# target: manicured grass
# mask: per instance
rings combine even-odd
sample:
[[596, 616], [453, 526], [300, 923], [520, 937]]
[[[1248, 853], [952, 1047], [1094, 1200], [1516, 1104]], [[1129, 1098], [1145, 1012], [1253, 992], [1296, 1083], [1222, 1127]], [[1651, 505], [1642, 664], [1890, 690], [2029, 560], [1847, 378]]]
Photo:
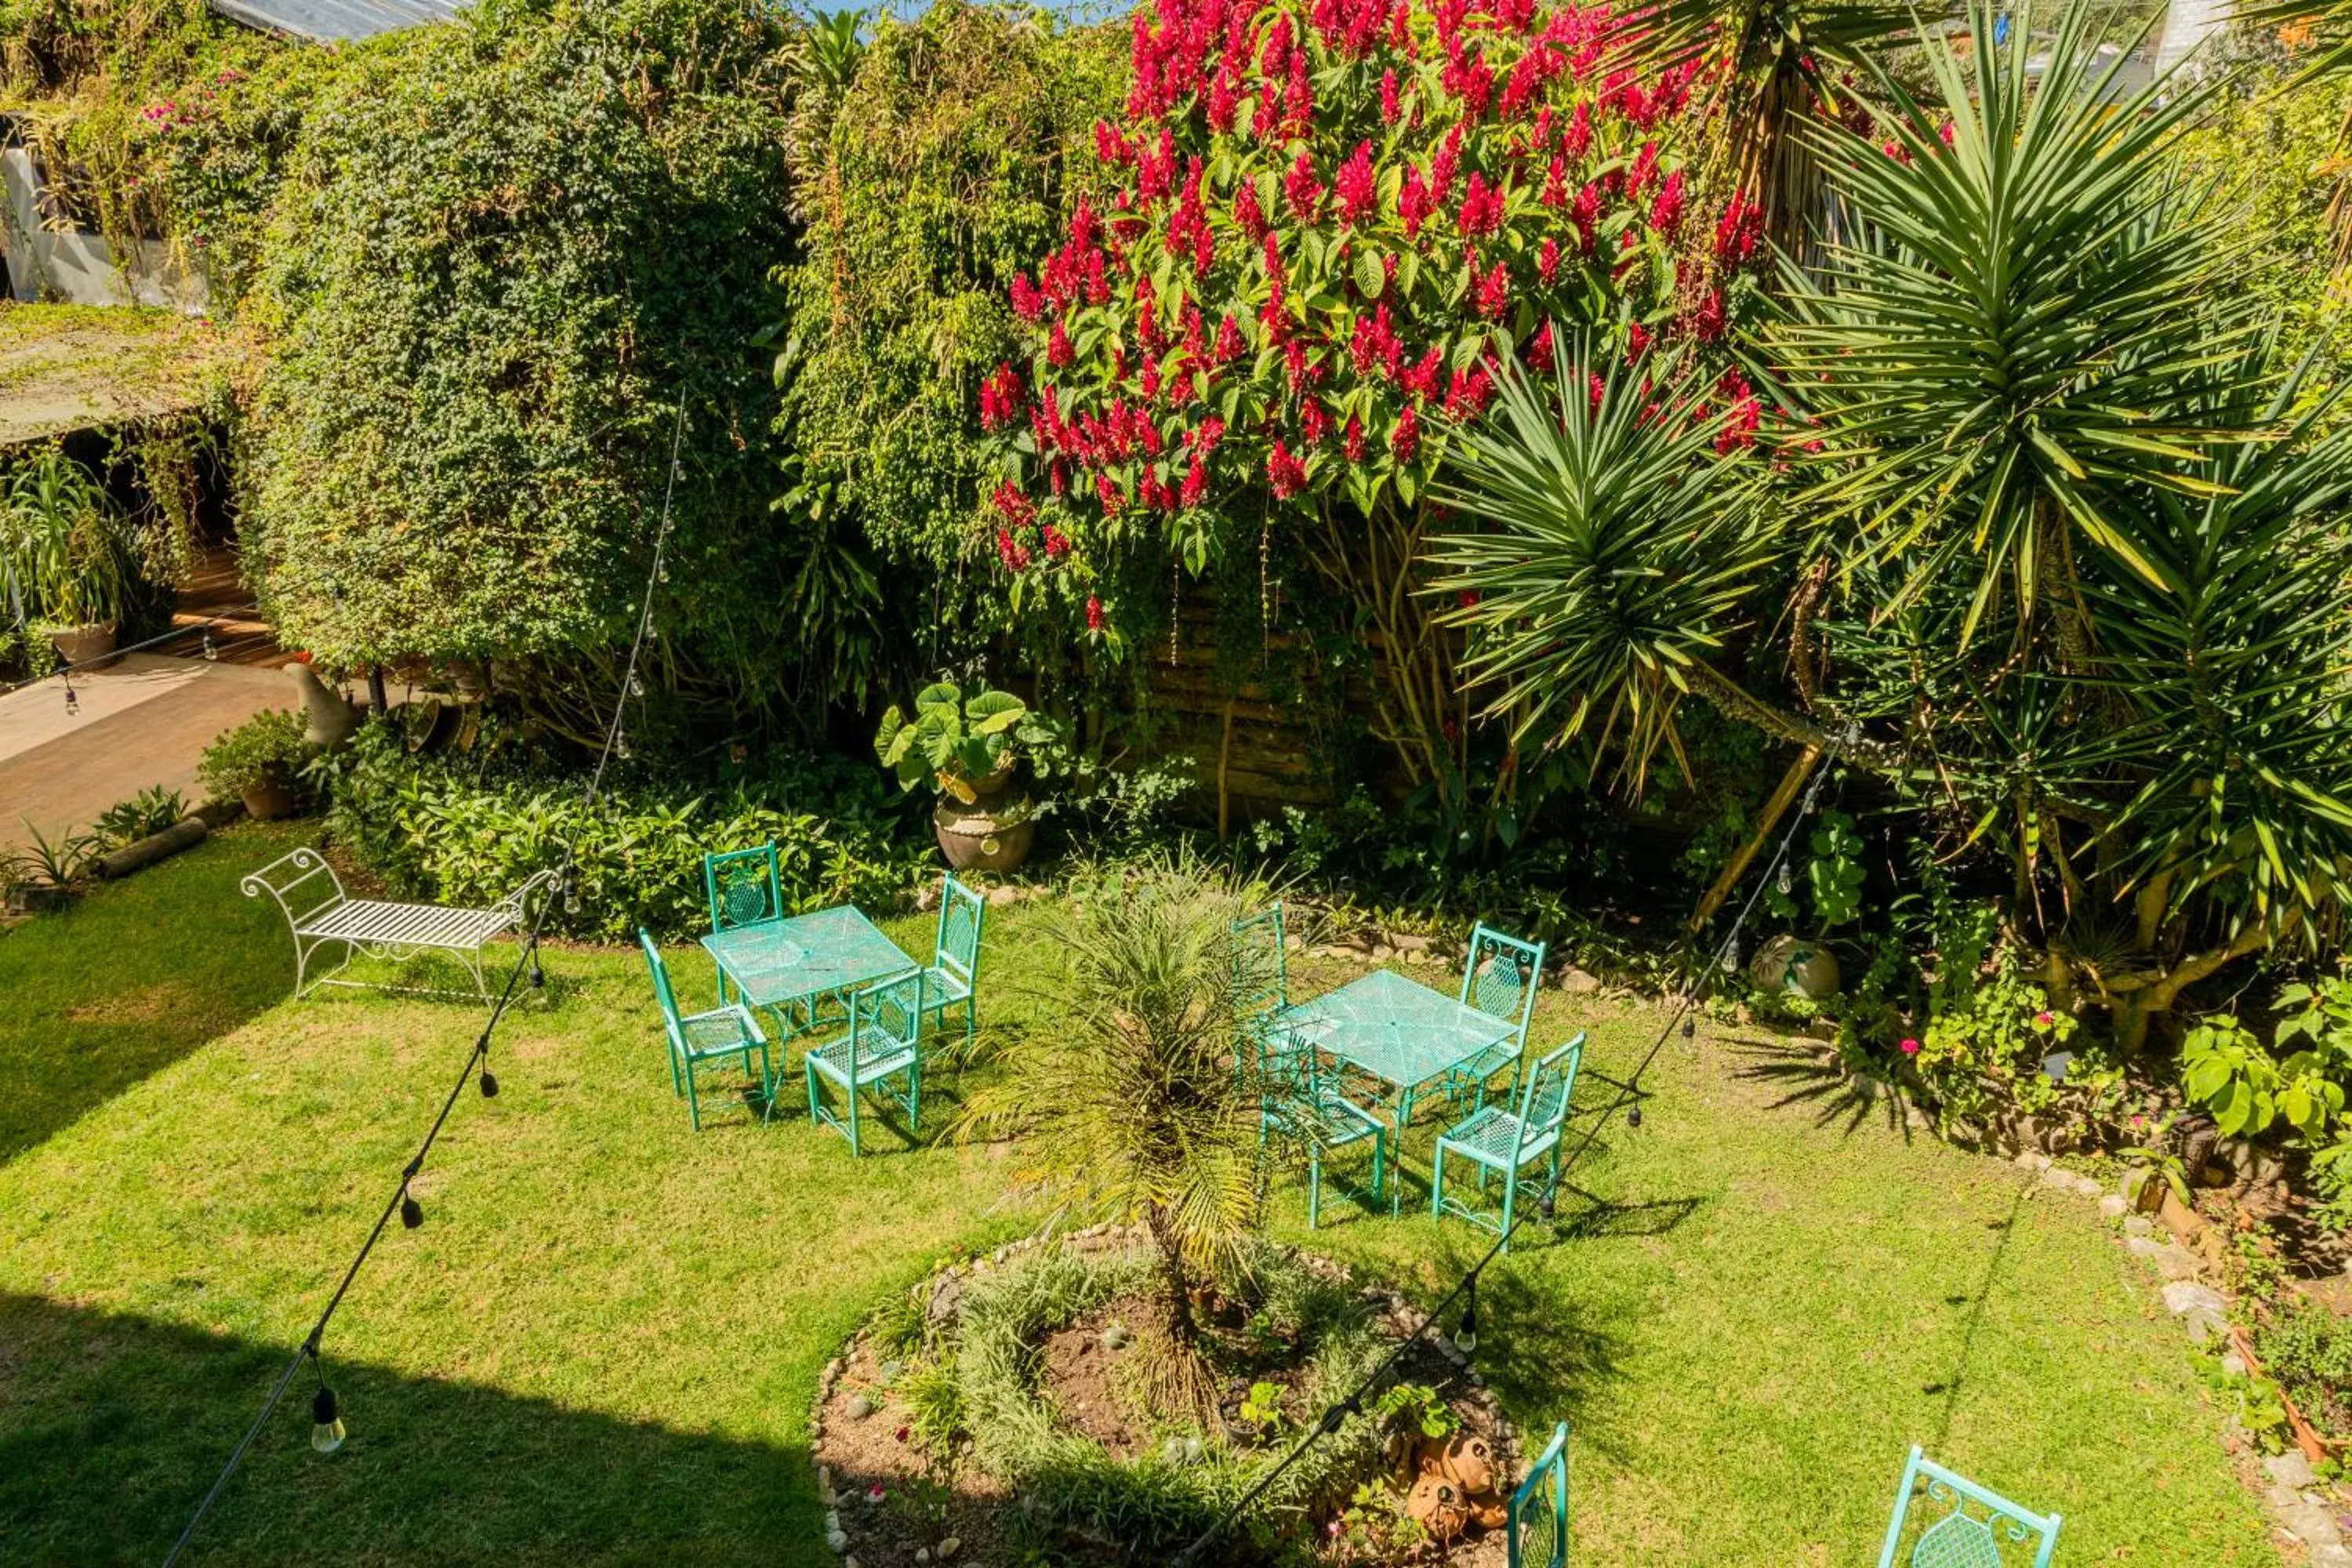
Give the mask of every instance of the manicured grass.
[[0, 1163], [37, 1143], [138, 1080], [281, 999], [292, 984], [291, 945], [275, 906], [239, 894], [238, 878], [301, 841], [302, 826], [246, 823], [57, 913], [0, 931]]
[[[426, 1226], [390, 1231], [327, 1342], [352, 1437], [329, 1459], [307, 1449], [307, 1396], [283, 1409], [203, 1534], [200, 1561], [826, 1562], [807, 1462], [807, 1413], [819, 1369], [866, 1311], [959, 1246], [988, 1246], [1034, 1223], [1004, 1149], [918, 1147], [885, 1132], [859, 1162], [796, 1108], [764, 1127], [730, 1110], [696, 1136], [667, 1082], [641, 964], [627, 954], [558, 953], [549, 994], [500, 1031], [499, 1100], [463, 1099], [421, 1187]], [[1662, 1057], [1642, 1129], [1612, 1126], [1577, 1179], [1611, 1205], [1516, 1250], [1483, 1285], [1481, 1363], [1523, 1422], [1572, 1421], [1578, 1563], [1869, 1563], [1906, 1446], [1915, 1439], [2021, 1500], [2067, 1515], [2061, 1563], [2268, 1564], [2278, 1561], [2229, 1464], [2179, 1334], [2083, 1200], [2031, 1191], [2013, 1168], [1776, 1101], [1762, 1049], [1706, 1030]], [[350, 994], [279, 1006], [166, 1067], [0, 1169], [0, 1562], [158, 1558], [365, 1230], [479, 1025], [476, 1007]], [[1463, 1223], [1429, 1220], [1417, 1180], [1398, 1224], [1333, 1203], [1313, 1245], [1433, 1297], [1485, 1239]], [[1627, 1072], [1661, 1021], [1649, 1012], [1546, 994], [1536, 1038], [1589, 1026], [1600, 1071]], [[992, 911], [988, 984], [1022, 970], [1037, 914]], [[690, 998], [709, 994], [709, 966], [690, 951], [673, 968]], [[926, 1100], [926, 1131], [950, 1113], [956, 1083], [943, 1073]], [[1303, 1241], [1303, 1195], [1277, 1194], [1278, 1228]], [[1330, 984], [1343, 971], [1310, 963], [1294, 975], [1295, 994]], [[889, 923], [909, 952], [929, 941], [921, 917]], [[173, 940], [232, 943], [205, 926]]]

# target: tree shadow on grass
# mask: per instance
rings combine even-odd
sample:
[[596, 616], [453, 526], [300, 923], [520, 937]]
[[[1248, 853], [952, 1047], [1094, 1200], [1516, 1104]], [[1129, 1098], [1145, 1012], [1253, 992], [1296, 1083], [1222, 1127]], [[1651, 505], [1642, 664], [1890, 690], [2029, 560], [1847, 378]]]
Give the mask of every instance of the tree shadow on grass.
[[1750, 1037], [1728, 1041], [1730, 1050], [1743, 1060], [1732, 1069], [1736, 1078], [1781, 1089], [1780, 1097], [1769, 1103], [1773, 1110], [1803, 1105], [1813, 1109], [1815, 1125], [1824, 1127], [1842, 1122], [1841, 1134], [1850, 1136], [1874, 1117], [1907, 1142], [1911, 1135], [1899, 1097], [1885, 1086], [1847, 1073], [1834, 1054], [1813, 1043]]
[[[349, 1440], [339, 1453], [320, 1457], [309, 1447], [310, 1374], [299, 1376], [190, 1545], [195, 1563], [310, 1562], [825, 1563], [807, 1449], [672, 1431], [499, 1392], [334, 1362], [331, 1342], [327, 1373], [345, 1415]], [[0, 1563], [156, 1563], [164, 1555], [284, 1365], [287, 1350], [21, 1295], [0, 1294]]]

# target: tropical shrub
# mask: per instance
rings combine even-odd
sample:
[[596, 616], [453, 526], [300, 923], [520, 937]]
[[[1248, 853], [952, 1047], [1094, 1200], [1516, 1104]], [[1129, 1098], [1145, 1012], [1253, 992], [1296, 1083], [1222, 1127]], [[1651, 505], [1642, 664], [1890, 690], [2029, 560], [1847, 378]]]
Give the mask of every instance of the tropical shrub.
[[186, 816], [186, 805], [181, 791], [160, 784], [149, 787], [101, 812], [92, 822], [92, 833], [110, 848], [123, 846], [172, 827]]
[[316, 753], [306, 738], [307, 722], [303, 715], [290, 710], [269, 709], [221, 733], [205, 748], [198, 764], [198, 780], [213, 799], [234, 800], [245, 790], [273, 784], [290, 788]]
[[908, 832], [870, 795], [861, 796], [829, 773], [789, 769], [702, 781], [656, 777], [621, 768], [593, 808], [583, 805], [584, 775], [566, 771], [486, 765], [482, 759], [411, 758], [389, 731], [369, 725], [348, 750], [332, 755], [330, 830], [399, 895], [474, 906], [497, 900], [530, 875], [560, 866], [567, 845], [577, 845], [572, 889], [550, 912], [547, 930], [559, 934], [625, 942], [642, 926], [666, 940], [682, 939], [709, 929], [702, 866], [706, 854], [771, 843], [778, 846], [783, 904], [791, 913], [851, 901], [876, 912], [901, 906], [931, 862], [926, 841]]
[[132, 596], [137, 576], [136, 547], [119, 509], [94, 475], [53, 443], [40, 447], [7, 472], [0, 501], [0, 609], [13, 620], [38, 621], [67, 627], [121, 620]]
[[2000, 952], [1994, 972], [1958, 994], [1948, 996], [1931, 1016], [1922, 1038], [1903, 1042], [1914, 1070], [1935, 1101], [1945, 1129], [1982, 1138], [2018, 1114], [2063, 1125], [2083, 1139], [2102, 1131], [2117, 1098], [2121, 1077], [2089, 1042], [2078, 1040], [2079, 1022], [2070, 1014], [2053, 1007], [2042, 989], [2022, 978], [2013, 951]]
[[490, 0], [449, 26], [415, 29], [402, 47], [358, 58], [311, 104], [277, 192], [247, 310], [271, 343], [251, 408], [243, 479], [247, 562], [279, 633], [332, 665], [419, 658], [501, 661], [525, 685], [536, 662], [564, 658], [564, 686], [618, 687], [619, 673], [594, 659], [632, 628], [658, 517], [673, 499], [677, 520], [655, 605], [662, 643], [648, 679], [720, 681], [745, 710], [781, 700], [778, 673], [803, 656], [769, 617], [795, 563], [787, 542], [765, 527], [767, 389], [746, 345], [772, 310], [767, 274], [789, 194], [781, 149], [789, 79], [778, 13], [741, 0], [627, 0], [617, 5]]
[[[1270, 551], [1275, 528], [1305, 531], [1322, 589], [1363, 616], [1381, 648], [1377, 730], [1413, 776], [1457, 797], [1465, 753], [1450, 648], [1429, 626], [1415, 561], [1429, 518], [1429, 481], [1462, 424], [1493, 401], [1502, 366], [1526, 353], [1546, 362], [1563, 331], [1599, 332], [1616, 355], [1669, 338], [1718, 342], [1738, 305], [1756, 244], [1744, 210], [1697, 212], [1674, 142], [1690, 72], [1639, 82], [1601, 69], [1607, 10], [1381, 0], [1252, 9], [1220, 0], [1185, 0], [1135, 17], [1127, 112], [1095, 132], [1108, 188], [1076, 206], [1061, 247], [1013, 284], [1013, 307], [1032, 325], [1025, 355], [1003, 364], [982, 390], [981, 420], [999, 436], [1006, 477], [993, 493], [998, 556], [1024, 610], [1119, 650], [1132, 616], [1113, 586], [1137, 557], [1197, 574]], [[1727, 377], [1719, 392], [1742, 441], [1757, 410], [1743, 384]]]
[[910, 22], [876, 16], [868, 44], [831, 49], [827, 89], [808, 89], [795, 120], [794, 207], [805, 226], [801, 258], [778, 271], [787, 311], [771, 330], [778, 397], [774, 526], [797, 541], [803, 563], [789, 583], [780, 610], [811, 637], [811, 689], [863, 706], [876, 689], [962, 657], [1008, 624], [1001, 595], [982, 565], [990, 535], [979, 518], [989, 461], [974, 416], [982, 379], [1018, 348], [1006, 288], [1060, 228], [1074, 195], [1073, 174], [1090, 174], [1089, 127], [1118, 101], [1118, 34], [1106, 29], [1061, 26], [1049, 13], [944, 1]]
[[885, 712], [875, 739], [875, 752], [882, 766], [893, 772], [901, 789], [909, 792], [928, 777], [941, 791], [971, 805], [982, 783], [1010, 771], [1024, 753], [1053, 745], [1057, 731], [1013, 694], [979, 686], [940, 682], [927, 687], [916, 695], [911, 714], [903, 716], [895, 703]]

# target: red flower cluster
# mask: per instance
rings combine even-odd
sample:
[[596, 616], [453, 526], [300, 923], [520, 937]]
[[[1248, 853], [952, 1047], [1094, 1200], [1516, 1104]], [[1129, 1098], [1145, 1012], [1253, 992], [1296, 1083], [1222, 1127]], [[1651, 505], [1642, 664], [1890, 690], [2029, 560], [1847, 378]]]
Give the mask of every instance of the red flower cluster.
[[[1288, 500], [1351, 465], [1417, 464], [1425, 418], [1473, 419], [1491, 405], [1499, 355], [1549, 366], [1554, 321], [1659, 319], [1666, 273], [1648, 259], [1690, 227], [1690, 192], [1662, 129], [1693, 97], [1694, 67], [1647, 82], [1621, 73], [1601, 80], [1605, 46], [1625, 23], [1611, 7], [1569, 0], [1157, 0], [1134, 18], [1127, 114], [1093, 129], [1096, 157], [1122, 181], [1099, 213], [1082, 203], [1056, 249], [1011, 284], [1013, 309], [1034, 326], [1034, 393], [1006, 366], [982, 387], [982, 423], [1027, 451], [1046, 490], [1102, 507], [1179, 510], [1214, 504], [1223, 424], [1208, 411], [1249, 410], [1225, 477]], [[1715, 266], [1683, 288], [1677, 334], [1707, 342], [1726, 330], [1719, 276], [1751, 258], [1759, 242], [1752, 205], [1737, 196], [1717, 223]], [[1055, 528], [1006, 512], [999, 549], [1008, 563], [1066, 559], [1071, 542]], [[1347, 95], [1319, 105], [1315, 84], [1362, 61]]]

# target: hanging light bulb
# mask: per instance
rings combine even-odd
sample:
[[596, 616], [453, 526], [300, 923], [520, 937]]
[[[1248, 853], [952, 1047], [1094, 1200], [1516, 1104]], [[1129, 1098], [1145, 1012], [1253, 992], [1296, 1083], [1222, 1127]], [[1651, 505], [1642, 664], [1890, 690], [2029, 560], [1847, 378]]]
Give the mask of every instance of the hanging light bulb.
[[479, 1092], [484, 1099], [496, 1099], [500, 1091], [498, 1079], [486, 1062], [481, 1070], [479, 1077]]
[[657, 557], [656, 576], [657, 582], [666, 583], [669, 581], [669, 568], [666, 557]]
[[413, 1230], [421, 1226], [425, 1217], [421, 1205], [415, 1197], [404, 1189], [400, 1205], [400, 1216], [404, 1227]]
[[1541, 1194], [1538, 1205], [1539, 1214], [1544, 1220], [1550, 1221], [1556, 1216], [1557, 1201], [1556, 1194], [1557, 1189], [1556, 1184], [1547, 1187]]
[[68, 717], [79, 713], [79, 704], [78, 696], [68, 675], [65, 684], [65, 707]]
[[1476, 1285], [1477, 1277], [1475, 1272], [1468, 1277], [1465, 1306], [1454, 1339], [1456, 1347], [1466, 1355], [1475, 1352], [1478, 1344], [1477, 1325]]
[[1685, 1016], [1681, 1026], [1681, 1034], [1686, 1040], [1695, 1037], [1696, 1030], [1696, 1023], [1693, 1017]]
[[615, 756], [623, 760], [628, 760], [633, 756], [632, 749], [625, 732], [616, 731], [614, 748]]
[[581, 902], [578, 892], [576, 878], [566, 878], [563, 884], [564, 899], [564, 908], [567, 913], [579, 913], [581, 907]]
[[631, 697], [641, 698], [645, 695], [645, 689], [641, 678], [633, 668], [628, 674], [627, 686], [628, 693]]
[[1792, 873], [1788, 861], [1784, 856], [1780, 863], [1777, 882], [1778, 891], [1784, 897], [1791, 893], [1793, 883]]
[[1736, 931], [1727, 939], [1722, 952], [1720, 966], [1724, 973], [1736, 975], [1739, 969], [1739, 941]]
[[204, 629], [202, 637], [202, 657], [208, 661], [217, 661], [219, 654], [208, 626]]
[[543, 990], [546, 983], [544, 972], [537, 957], [535, 943], [533, 944], [528, 973], [528, 983], [532, 990]]
[[1628, 1107], [1628, 1122], [1631, 1127], [1637, 1129], [1643, 1124], [1643, 1112], [1640, 1103], [1636, 1101]]
[[338, 1402], [333, 1391], [322, 1382], [312, 1400], [313, 1426], [310, 1444], [315, 1451], [322, 1455], [333, 1453], [342, 1446], [346, 1436], [345, 1426], [340, 1416]]

